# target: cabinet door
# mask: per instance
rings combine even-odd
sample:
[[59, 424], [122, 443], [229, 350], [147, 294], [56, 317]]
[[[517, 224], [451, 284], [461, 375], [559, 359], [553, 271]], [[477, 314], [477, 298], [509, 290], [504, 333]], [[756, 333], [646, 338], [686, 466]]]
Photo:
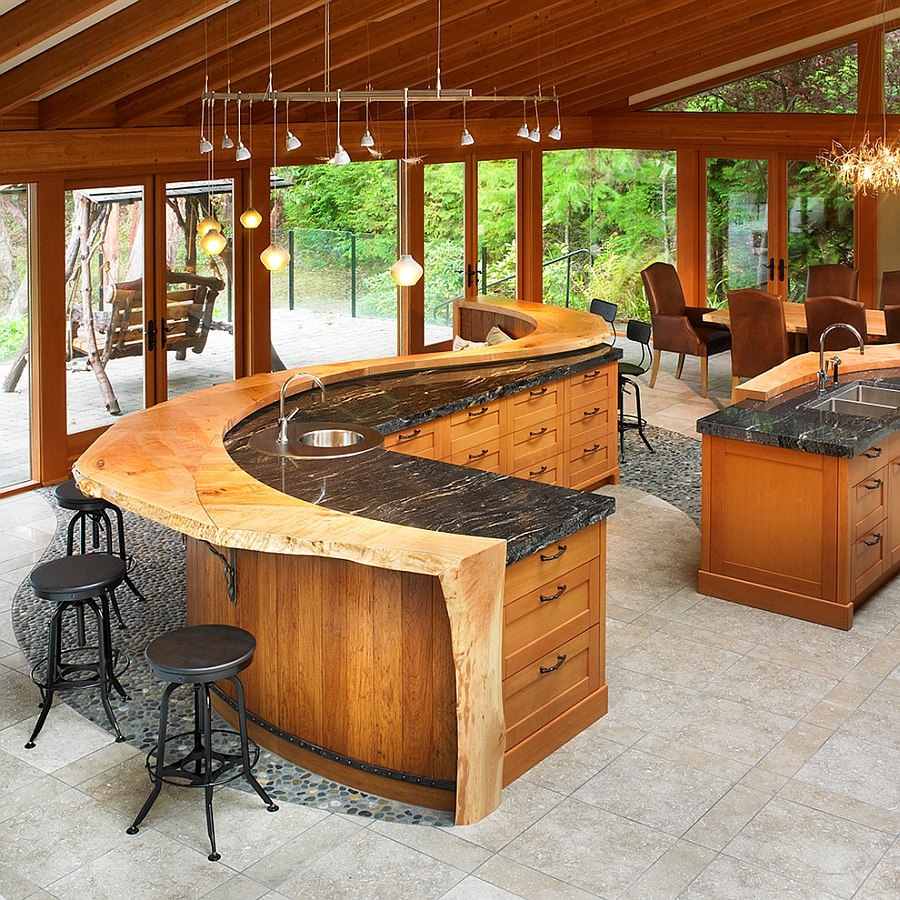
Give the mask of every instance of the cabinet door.
[[900, 562], [900, 454], [891, 459], [886, 468], [888, 485], [886, 502], [887, 530], [888, 545], [885, 552], [885, 562], [887, 568], [892, 568]]

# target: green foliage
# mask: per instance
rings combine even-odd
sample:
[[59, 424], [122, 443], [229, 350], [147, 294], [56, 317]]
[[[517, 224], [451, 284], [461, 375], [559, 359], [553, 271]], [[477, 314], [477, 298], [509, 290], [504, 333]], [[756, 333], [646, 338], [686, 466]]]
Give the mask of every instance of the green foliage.
[[18, 352], [28, 332], [28, 322], [26, 316], [16, 317], [0, 316], [0, 362], [6, 362], [12, 360]]

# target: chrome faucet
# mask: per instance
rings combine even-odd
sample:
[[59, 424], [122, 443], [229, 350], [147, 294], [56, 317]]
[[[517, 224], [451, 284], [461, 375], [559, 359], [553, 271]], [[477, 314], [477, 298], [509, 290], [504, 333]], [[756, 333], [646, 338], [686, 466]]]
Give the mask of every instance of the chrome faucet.
[[[859, 343], [860, 355], [864, 355], [865, 346], [863, 338], [855, 327], [847, 323], [841, 322], [837, 322], [830, 325], [824, 329], [820, 337], [819, 362], [819, 369], [817, 375], [818, 382], [817, 393], [821, 394], [825, 392], [827, 379], [827, 372], [825, 358], [825, 339], [830, 332], [842, 328], [849, 330], [856, 338]], [[841, 361], [836, 356], [832, 361], [835, 375], [835, 383], [837, 383], [837, 368]]]
[[314, 382], [321, 392], [321, 401], [324, 402], [326, 394], [324, 383], [316, 376], [310, 373], [294, 373], [285, 380], [280, 389], [279, 405], [278, 432], [276, 439], [277, 444], [284, 445], [288, 443], [288, 423], [298, 411], [297, 406], [289, 415], [285, 416], [285, 401], [287, 388], [296, 380], [300, 378], [306, 378]]

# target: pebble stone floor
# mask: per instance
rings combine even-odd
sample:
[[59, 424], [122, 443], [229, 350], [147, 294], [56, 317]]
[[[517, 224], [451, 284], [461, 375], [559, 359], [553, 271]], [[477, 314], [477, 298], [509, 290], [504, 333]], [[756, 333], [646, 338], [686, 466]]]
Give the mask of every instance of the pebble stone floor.
[[[501, 807], [481, 823], [464, 827], [432, 827], [379, 820], [285, 802], [274, 816], [266, 813], [254, 796], [229, 787], [216, 792], [216, 822], [222, 861], [208, 863], [202, 805], [194, 793], [167, 789], [136, 838], [124, 833], [148, 789], [142, 754], [62, 704], [53, 710], [36, 749], [23, 750], [36, 713], [37, 691], [26, 675], [29, 665], [14, 639], [10, 609], [18, 587], [48, 546], [57, 523], [52, 508], [38, 492], [0, 500], [0, 884], [3, 898], [196, 898], [555, 898], [890, 898], [896, 900], [900, 875], [900, 584], [888, 584], [859, 611], [852, 632], [840, 632], [704, 597], [694, 591], [700, 535], [686, 497], [672, 496], [674, 505], [626, 483], [609, 490], [619, 505], [609, 527], [607, 650], [611, 712], [506, 789]], [[688, 361], [683, 381], [675, 381], [667, 360], [655, 390], [644, 389], [645, 408], [654, 425], [692, 438], [695, 418], [727, 402], [727, 363], [715, 370], [709, 402], [698, 399], [696, 361]], [[630, 434], [626, 457], [644, 453]], [[659, 468], [676, 471], [675, 451]]]

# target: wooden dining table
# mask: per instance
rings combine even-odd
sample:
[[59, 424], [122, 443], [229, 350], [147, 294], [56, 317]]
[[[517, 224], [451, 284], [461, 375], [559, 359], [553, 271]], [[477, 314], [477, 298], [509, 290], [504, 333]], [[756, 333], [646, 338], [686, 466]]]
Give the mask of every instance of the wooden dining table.
[[[786, 330], [788, 334], [801, 335], [807, 335], [807, 328], [805, 310], [803, 303], [784, 302], [784, 309]], [[867, 329], [866, 342], [878, 341], [883, 342], [887, 336], [884, 311], [876, 309], [866, 309]], [[727, 306], [708, 312], [703, 317], [704, 322], [730, 326], [730, 317]]]

